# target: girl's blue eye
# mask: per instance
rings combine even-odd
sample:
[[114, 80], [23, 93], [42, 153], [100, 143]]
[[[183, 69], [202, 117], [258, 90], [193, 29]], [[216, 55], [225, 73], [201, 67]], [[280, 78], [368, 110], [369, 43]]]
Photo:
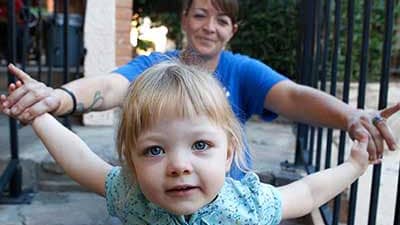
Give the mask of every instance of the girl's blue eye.
[[164, 149], [159, 146], [152, 146], [148, 148], [147, 147], [145, 154], [149, 156], [159, 156], [165, 153]]
[[209, 148], [209, 144], [204, 141], [196, 141], [193, 145], [193, 147], [192, 145], [193, 150], [198, 150], [203, 151]]

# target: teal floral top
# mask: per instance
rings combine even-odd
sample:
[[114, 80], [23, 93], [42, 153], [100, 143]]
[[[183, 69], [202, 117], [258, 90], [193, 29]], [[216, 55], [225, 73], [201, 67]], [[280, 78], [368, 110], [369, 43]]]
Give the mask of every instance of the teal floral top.
[[279, 191], [271, 185], [260, 183], [258, 176], [254, 173], [248, 173], [240, 182], [227, 177], [223, 187], [215, 200], [200, 209], [190, 217], [190, 221], [185, 221], [184, 216], [174, 215], [147, 200], [137, 185], [133, 185], [120, 167], [114, 167], [107, 176], [106, 181], [106, 197], [107, 207], [110, 215], [118, 217], [123, 224], [135, 225], [139, 224], [160, 225], [172, 224], [181, 225], [212, 225], [216, 224], [259, 225], [272, 225], [279, 224], [281, 217], [281, 197]]

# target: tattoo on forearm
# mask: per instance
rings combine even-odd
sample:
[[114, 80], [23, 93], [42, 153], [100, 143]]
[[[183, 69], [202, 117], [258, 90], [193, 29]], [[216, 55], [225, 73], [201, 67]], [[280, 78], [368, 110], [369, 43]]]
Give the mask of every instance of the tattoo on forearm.
[[102, 104], [104, 100], [104, 97], [102, 96], [100, 91], [96, 91], [94, 96], [93, 99], [92, 103], [85, 109], [84, 104], [80, 102], [77, 103], [76, 110], [77, 113], [83, 113], [92, 111], [94, 109]]
[[84, 104], [79, 102], [78, 104], [77, 102], [76, 111], [75, 112], [79, 114], [81, 114], [85, 112], [84, 108]]

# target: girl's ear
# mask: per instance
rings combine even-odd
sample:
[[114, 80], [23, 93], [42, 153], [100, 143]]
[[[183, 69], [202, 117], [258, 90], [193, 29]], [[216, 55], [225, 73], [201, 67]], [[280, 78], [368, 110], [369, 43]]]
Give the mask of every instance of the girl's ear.
[[235, 150], [236, 146], [233, 142], [234, 141], [230, 140], [228, 146], [227, 152], [227, 156], [225, 166], [225, 171], [228, 172], [230, 170], [231, 166], [234, 156], [234, 151], [235, 153], [234, 148]]

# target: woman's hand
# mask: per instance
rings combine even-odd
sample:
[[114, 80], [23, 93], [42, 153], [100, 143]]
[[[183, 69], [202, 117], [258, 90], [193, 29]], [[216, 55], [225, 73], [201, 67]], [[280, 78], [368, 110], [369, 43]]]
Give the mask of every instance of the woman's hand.
[[384, 149], [384, 143], [385, 141], [390, 150], [395, 150], [397, 146], [395, 139], [389, 127], [386, 122], [389, 117], [400, 110], [400, 103], [382, 110], [368, 113], [363, 110], [359, 110], [357, 114], [351, 120], [347, 129], [351, 138], [355, 140], [361, 141], [364, 137], [368, 137], [368, 146], [369, 160], [374, 162], [382, 158]]
[[53, 88], [47, 86], [43, 83], [37, 81], [21, 70], [16, 67], [12, 63], [8, 67], [11, 73], [15, 75], [18, 80], [15, 84], [9, 84], [9, 96], [1, 95], [0, 100], [1, 105], [0, 107], [1, 111], [7, 115], [19, 120], [23, 123], [30, 123], [35, 118], [47, 112], [53, 112], [59, 107], [60, 101], [55, 94]]

